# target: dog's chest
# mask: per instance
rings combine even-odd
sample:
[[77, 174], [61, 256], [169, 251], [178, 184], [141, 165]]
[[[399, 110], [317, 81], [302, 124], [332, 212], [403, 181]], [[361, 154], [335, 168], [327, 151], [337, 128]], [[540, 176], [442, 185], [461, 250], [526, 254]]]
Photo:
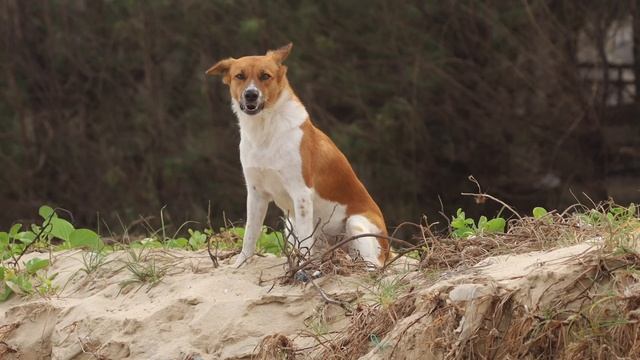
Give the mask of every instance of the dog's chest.
[[268, 195], [282, 208], [292, 208], [291, 191], [303, 183], [302, 172], [302, 161], [300, 153], [300, 142], [302, 138], [302, 130], [296, 128], [275, 134], [264, 142], [254, 142], [243, 136], [240, 145], [240, 156], [247, 184]]
[[240, 144], [240, 156], [243, 167], [253, 167], [278, 170], [295, 166], [301, 169], [302, 164], [300, 152], [300, 143], [302, 136], [302, 130], [298, 129], [292, 129], [267, 140], [263, 142], [253, 142], [243, 137]]

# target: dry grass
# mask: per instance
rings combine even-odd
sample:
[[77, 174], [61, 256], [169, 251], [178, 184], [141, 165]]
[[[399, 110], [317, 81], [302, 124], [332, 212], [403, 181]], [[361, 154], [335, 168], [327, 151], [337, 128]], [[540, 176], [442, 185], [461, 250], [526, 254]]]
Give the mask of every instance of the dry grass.
[[274, 334], [265, 337], [257, 347], [257, 354], [251, 358], [257, 360], [295, 360], [296, 358], [293, 342], [287, 337], [281, 334]]
[[[468, 359], [498, 358], [557, 359], [593, 358], [598, 359], [640, 358], [640, 256], [637, 251], [640, 238], [640, 219], [635, 208], [622, 208], [612, 204], [604, 204], [593, 209], [578, 212], [550, 213], [541, 218], [523, 217], [509, 221], [508, 233], [457, 239], [434, 235], [428, 227], [424, 227], [418, 276], [425, 277], [423, 289], [434, 281], [426, 278], [433, 271], [466, 269], [491, 256], [546, 250], [587, 242], [597, 244], [597, 249], [568, 260], [567, 265], [575, 268], [573, 281], [548, 280], [549, 289], [532, 308], [520, 302], [526, 289], [500, 289], [483, 299], [488, 309], [480, 323], [468, 338], [461, 338], [459, 327], [467, 309], [465, 304], [449, 302], [446, 293], [419, 300], [415, 286], [403, 288], [398, 296], [390, 301], [358, 304], [351, 315], [349, 325], [341, 332], [316, 338], [317, 346], [297, 353], [310, 358], [324, 359], [356, 359], [375, 349], [392, 358], [404, 358], [406, 349], [416, 348], [437, 358]], [[320, 262], [324, 272], [347, 275], [367, 269], [354, 266], [346, 254], [338, 254]], [[401, 321], [412, 315], [416, 318], [403, 328], [392, 332]], [[422, 309], [429, 308], [428, 312], [417, 317], [416, 304], [420, 300]], [[375, 288], [384, 288], [384, 280], [380, 277]]]
[[424, 245], [420, 264], [421, 268], [441, 270], [472, 266], [486, 258], [493, 256], [507, 254], [516, 254], [549, 249], [561, 245], [576, 243], [589, 236], [578, 227], [578, 218], [568, 218], [557, 215], [541, 219], [527, 218], [510, 220], [508, 233], [502, 234], [492, 234], [472, 237], [464, 239], [458, 239], [425, 233], [423, 240]]
[[387, 306], [378, 303], [370, 304], [359, 304], [353, 313], [348, 327], [331, 340], [323, 343], [319, 351], [312, 356], [315, 359], [338, 360], [356, 359], [365, 354], [373, 347], [385, 347], [391, 345], [384, 342], [383, 340], [387, 333], [393, 328], [397, 321], [411, 314], [414, 310], [415, 294], [411, 288], [407, 293], [397, 299], [394, 303]]
[[343, 249], [338, 249], [325, 255], [321, 260], [317, 268], [324, 274], [331, 274], [335, 275], [348, 276], [370, 272], [370, 268], [366, 262], [360, 259], [353, 259]]
[[[300, 357], [326, 360], [356, 359], [374, 350], [389, 358], [411, 358], [417, 354], [431, 358], [462, 359], [587, 359], [627, 359], [640, 358], [640, 221], [636, 207], [625, 208], [608, 203], [590, 210], [553, 212], [539, 218], [525, 217], [510, 220], [507, 233], [457, 239], [434, 235], [428, 226], [423, 226], [422, 242], [417, 246], [420, 256], [419, 268], [410, 274], [411, 281], [389, 281], [389, 276], [376, 278], [370, 290], [369, 302], [361, 298], [348, 315], [350, 320], [346, 328], [337, 333], [305, 334], [315, 339], [315, 346], [295, 350], [292, 342], [282, 337], [266, 338], [261, 347], [260, 355], [268, 348], [272, 357], [285, 351], [289, 359], [296, 354]], [[475, 309], [481, 317], [468, 335], [461, 335], [461, 325], [469, 310], [469, 303], [449, 301], [447, 292], [426, 295], [419, 292], [435, 282], [429, 275], [446, 269], [452, 274], [473, 266], [491, 256], [548, 250], [590, 241], [596, 248], [568, 259], [562, 264], [571, 270], [571, 280], [551, 278], [542, 280], [543, 294], [533, 304], [526, 285], [522, 288], [501, 287], [492, 283], [493, 292], [481, 298], [484, 307]], [[367, 264], [355, 262], [345, 253], [339, 250], [307, 264], [327, 274], [353, 275], [367, 271]], [[490, 279], [475, 278], [472, 282], [482, 284]]]
[[460, 358], [473, 359], [487, 358], [510, 359], [522, 358], [543, 359], [640, 359], [640, 291], [637, 270], [640, 266], [640, 258], [637, 254], [611, 255], [593, 254], [582, 260], [585, 266], [579, 277], [565, 288], [556, 289], [554, 296], [539, 304], [539, 308], [531, 309], [515, 300], [512, 291], [487, 299], [491, 304], [483, 322], [467, 341], [461, 341], [454, 330], [458, 325], [466, 309], [458, 305], [440, 302], [427, 325], [421, 329], [424, 338], [429, 340], [430, 352], [444, 354], [446, 358]]
[[555, 248], [595, 240], [604, 240], [605, 247], [610, 250], [620, 247], [635, 247], [640, 224], [635, 206], [624, 208], [611, 203], [604, 203], [592, 209], [585, 209], [580, 212], [569, 212], [573, 207], [563, 213], [549, 213], [542, 218], [523, 217], [510, 220], [507, 233], [476, 236], [464, 239], [456, 239], [445, 236], [434, 235], [428, 226], [422, 226], [423, 231], [421, 255], [421, 268], [440, 270], [472, 266], [488, 257], [507, 254], [518, 254]]

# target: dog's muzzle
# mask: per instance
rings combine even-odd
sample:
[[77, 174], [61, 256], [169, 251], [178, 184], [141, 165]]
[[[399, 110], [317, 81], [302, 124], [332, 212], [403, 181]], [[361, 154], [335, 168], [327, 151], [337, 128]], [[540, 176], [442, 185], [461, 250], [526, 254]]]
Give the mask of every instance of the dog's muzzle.
[[260, 112], [264, 108], [264, 103], [262, 95], [260, 91], [254, 86], [250, 86], [243, 92], [241, 101], [239, 102], [240, 108], [242, 111], [249, 115], [254, 115]]

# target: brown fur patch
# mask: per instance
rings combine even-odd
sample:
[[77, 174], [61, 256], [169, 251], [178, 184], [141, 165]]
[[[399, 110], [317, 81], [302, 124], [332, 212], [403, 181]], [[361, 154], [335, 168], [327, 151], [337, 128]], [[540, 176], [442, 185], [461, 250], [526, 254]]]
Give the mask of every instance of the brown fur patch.
[[231, 96], [238, 101], [239, 101], [245, 88], [252, 82], [261, 92], [265, 98], [265, 107], [267, 108], [275, 103], [283, 90], [289, 87], [288, 81], [286, 77], [287, 67], [281, 63], [286, 59], [290, 52], [292, 47], [290, 43], [276, 50], [272, 50], [261, 56], [247, 56], [239, 59], [229, 58], [220, 61], [206, 71], [206, 75], [222, 75], [223, 82], [229, 86]]
[[[314, 188], [317, 193], [324, 199], [342, 204], [347, 207], [347, 215], [361, 215], [367, 218], [381, 230], [381, 234], [386, 236], [387, 232], [382, 213], [361, 182], [357, 177], [346, 157], [337, 147], [328, 136], [314, 126], [308, 118], [301, 126], [303, 137], [301, 142], [302, 172], [306, 185]], [[382, 250], [379, 260], [383, 263], [387, 261], [389, 256], [389, 243], [387, 239], [377, 238]]]

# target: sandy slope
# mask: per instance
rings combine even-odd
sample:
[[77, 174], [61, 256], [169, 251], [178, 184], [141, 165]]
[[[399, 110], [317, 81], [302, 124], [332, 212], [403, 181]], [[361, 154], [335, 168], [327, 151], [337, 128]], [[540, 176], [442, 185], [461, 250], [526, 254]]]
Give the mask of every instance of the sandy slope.
[[[258, 258], [243, 269], [232, 269], [228, 264], [214, 270], [205, 251], [196, 253], [176, 251], [155, 254], [158, 266], [169, 270], [161, 282], [149, 289], [146, 285], [133, 284], [123, 289], [120, 284], [132, 277], [121, 261], [128, 257], [124, 252], [110, 255], [109, 262], [90, 276], [79, 270], [83, 267], [81, 251], [54, 253], [53, 265], [49, 273], [59, 272], [56, 282], [62, 289], [59, 294], [47, 299], [38, 297], [27, 299], [15, 297], [0, 305], [0, 339], [17, 352], [5, 353], [3, 358], [36, 359], [122, 359], [247, 359], [263, 336], [278, 332], [289, 336], [304, 328], [304, 319], [310, 315], [321, 300], [317, 291], [310, 287], [276, 285], [272, 290], [273, 280], [260, 284], [260, 276], [265, 280], [282, 274], [282, 259], [271, 257]], [[352, 280], [345, 281], [339, 277], [321, 278], [318, 282], [328, 293], [350, 297], [356, 287]], [[48, 254], [30, 254], [45, 258]]]
[[[483, 336], [488, 339], [492, 334], [481, 333], [480, 329], [496, 317], [496, 300], [509, 301], [527, 309], [536, 310], [541, 309], [556, 299], [574, 295], [583, 289], [579, 286], [574, 286], [578, 275], [586, 272], [582, 259], [584, 255], [596, 250], [595, 243], [582, 243], [549, 251], [539, 251], [515, 255], [504, 255], [487, 258], [471, 268], [444, 274], [434, 283], [421, 287], [415, 298], [416, 310], [409, 316], [399, 321], [384, 339], [384, 343], [394, 345], [373, 348], [363, 359], [373, 360], [394, 359], [422, 359], [465, 358], [470, 356], [464, 346], [474, 337]], [[449, 308], [457, 317], [438, 317], [438, 308]], [[455, 344], [444, 351], [441, 345], [446, 337]], [[444, 318], [450, 321], [449, 327], [443, 326]], [[442, 328], [447, 328], [450, 332], [444, 336]]]
[[[159, 267], [169, 271], [155, 287], [135, 284], [122, 288], [121, 283], [131, 278], [130, 272], [122, 267], [127, 253], [111, 254], [109, 263], [90, 276], [82, 272], [82, 252], [55, 253], [52, 271], [60, 273], [55, 282], [63, 287], [58, 295], [47, 299], [15, 297], [0, 306], [0, 355], [3, 341], [18, 352], [5, 353], [3, 359], [125, 359], [249, 359], [264, 336], [278, 333], [288, 336], [299, 350], [310, 344], [310, 339], [297, 336], [322, 300], [314, 287], [272, 285], [273, 281], [260, 281], [275, 278], [283, 273], [282, 260], [274, 257], [257, 258], [243, 269], [232, 269], [228, 264], [214, 270], [205, 251], [196, 253], [178, 251], [153, 253]], [[583, 243], [549, 251], [491, 257], [470, 268], [441, 273], [436, 280], [419, 271], [409, 274], [411, 309], [407, 316], [395, 320], [378, 346], [371, 343], [355, 353], [365, 359], [438, 359], [463, 356], [472, 341], [477, 347], [487, 345], [479, 338], [491, 340], [494, 335], [509, 337], [509, 324], [515, 317], [503, 304], [529, 311], [541, 311], [561, 298], [584, 293], [580, 280], [589, 275], [585, 256], [597, 249], [596, 244]], [[327, 276], [316, 281], [332, 297], [352, 301], [362, 296], [364, 278]], [[331, 330], [343, 330], [338, 337], [370, 336], [348, 326], [353, 317], [346, 318], [340, 308], [336, 306], [327, 320]], [[328, 359], [322, 352], [323, 347], [317, 347], [301, 357]], [[504, 323], [489, 325], [499, 313], [504, 314]], [[47, 254], [29, 254], [42, 257]]]

